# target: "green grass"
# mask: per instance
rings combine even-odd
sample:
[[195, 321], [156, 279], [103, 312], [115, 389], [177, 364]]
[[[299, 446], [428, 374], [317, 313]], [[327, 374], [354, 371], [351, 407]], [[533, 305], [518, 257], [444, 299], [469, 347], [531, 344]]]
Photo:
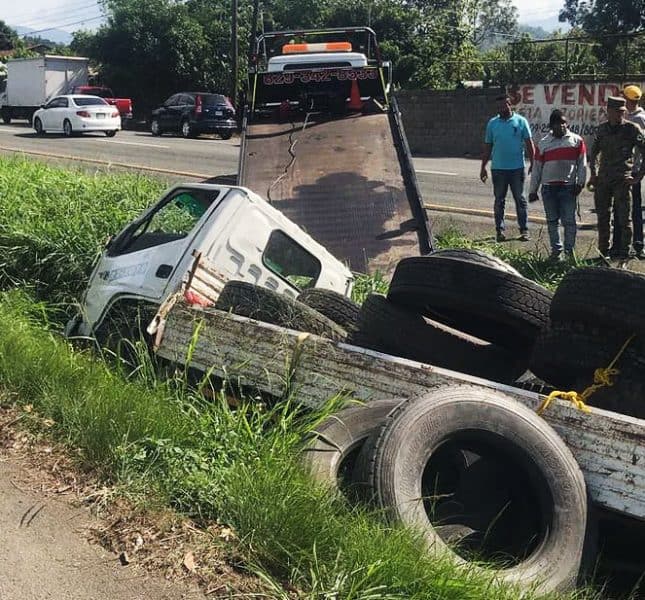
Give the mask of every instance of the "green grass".
[[[220, 389], [207, 401], [181, 378], [155, 379], [153, 369], [143, 367], [129, 376], [91, 354], [73, 350], [49, 328], [53, 304], [71, 300], [81, 293], [88, 272], [107, 235], [114, 233], [159, 195], [162, 185], [145, 177], [89, 175], [18, 159], [0, 158], [0, 239], [4, 258], [0, 267], [0, 284], [6, 288], [19, 281], [28, 284], [39, 303], [18, 291], [0, 294], [0, 384], [12, 402], [33, 405], [37, 413], [55, 422], [48, 431], [74, 449], [81, 468], [92, 469], [105, 481], [149, 501], [160, 502], [207, 524], [216, 520], [234, 526], [248, 568], [256, 571], [277, 598], [289, 598], [284, 581], [301, 590], [300, 598], [377, 599], [501, 599], [518, 597], [517, 590], [498, 586], [472, 568], [457, 568], [448, 561], [428, 558], [418, 533], [385, 525], [380, 517], [349, 506], [338, 493], [313, 483], [300, 467], [296, 456], [304, 438], [317, 421], [338, 405], [336, 398], [320, 413], [303, 413], [288, 398], [270, 408], [253, 398], [244, 398], [240, 407], [232, 411]], [[537, 259], [511, 254], [501, 256], [525, 273], [544, 268], [544, 281], [560, 276]], [[359, 302], [370, 292], [385, 292], [388, 282], [381, 276], [358, 276], [353, 294]], [[454, 232], [440, 239], [441, 246], [472, 246], [471, 242]]]
[[0, 287], [6, 289], [20, 283], [27, 283], [32, 286], [37, 297], [53, 302], [69, 303], [82, 293], [93, 263], [110, 235], [115, 234], [145, 207], [155, 201], [164, 186], [159, 181], [136, 175], [89, 173], [78, 170], [64, 169], [17, 157], [0, 156], [0, 278]]
[[42, 326], [48, 311], [18, 291], [0, 295], [0, 381], [15, 403], [32, 405], [38, 414], [54, 421], [51, 432], [76, 450], [80, 466], [96, 471], [106, 481], [168, 505], [206, 524], [217, 520], [233, 526], [240, 541], [240, 550], [274, 590], [273, 597], [288, 597], [278, 582], [288, 581], [303, 592], [302, 598], [385, 599], [511, 599], [520, 596], [516, 589], [494, 585], [491, 579], [471, 568], [457, 568], [448, 560], [433, 559], [424, 553], [420, 534], [384, 524], [379, 516], [351, 507], [337, 492], [313, 483], [297, 463], [298, 450], [306, 434], [326, 413], [300, 412], [288, 398], [269, 408], [249, 397], [234, 411], [219, 392], [209, 402], [189, 389], [183, 380], [128, 380], [88, 353], [72, 350], [63, 340]]

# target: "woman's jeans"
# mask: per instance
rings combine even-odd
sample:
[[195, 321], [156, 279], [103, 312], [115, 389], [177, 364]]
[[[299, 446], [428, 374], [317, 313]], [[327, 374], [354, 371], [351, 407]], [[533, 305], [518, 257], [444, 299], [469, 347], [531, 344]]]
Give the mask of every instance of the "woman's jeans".
[[553, 253], [560, 253], [563, 248], [558, 225], [562, 224], [564, 231], [564, 251], [570, 254], [574, 249], [576, 237], [576, 198], [574, 185], [542, 185], [542, 196], [546, 217], [551, 249]]
[[508, 188], [510, 187], [515, 203], [519, 228], [521, 233], [528, 231], [528, 224], [527, 201], [524, 195], [524, 185], [525, 175], [524, 168], [519, 169], [491, 169], [494, 197], [495, 197], [494, 208], [495, 225], [497, 232], [502, 232], [505, 228], [504, 218], [505, 208], [505, 201]]

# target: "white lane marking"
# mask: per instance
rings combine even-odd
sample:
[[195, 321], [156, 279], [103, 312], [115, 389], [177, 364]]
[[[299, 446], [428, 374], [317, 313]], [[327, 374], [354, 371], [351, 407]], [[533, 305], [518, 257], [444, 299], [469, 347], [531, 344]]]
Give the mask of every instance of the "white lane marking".
[[457, 176], [460, 174], [453, 172], [446, 172], [440, 171], [424, 170], [416, 169], [414, 170], [418, 173], [427, 174], [439, 175], [452, 176]]
[[130, 142], [118, 140], [104, 140], [105, 142], [115, 144], [119, 144], [137, 146], [156, 148], [167, 149], [169, 148], [169, 146], [156, 144], [152, 144], [135, 142]]

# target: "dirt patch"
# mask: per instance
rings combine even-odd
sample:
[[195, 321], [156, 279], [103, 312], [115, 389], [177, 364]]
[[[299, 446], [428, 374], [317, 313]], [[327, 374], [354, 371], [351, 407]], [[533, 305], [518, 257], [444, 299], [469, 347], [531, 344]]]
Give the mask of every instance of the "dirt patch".
[[[0, 548], [0, 599], [5, 600], [41, 600], [45, 598], [60, 600], [168, 600], [242, 597], [254, 594], [263, 595], [260, 581], [234, 568], [240, 557], [236, 550], [235, 535], [230, 528], [216, 524], [203, 529], [169, 511], [138, 508], [99, 483], [94, 474], [81, 472], [75, 465], [74, 457], [39, 434], [30, 433], [47, 427], [49, 423], [37, 416], [28, 409], [0, 408]], [[25, 427], [26, 422], [39, 421], [37, 428]]]

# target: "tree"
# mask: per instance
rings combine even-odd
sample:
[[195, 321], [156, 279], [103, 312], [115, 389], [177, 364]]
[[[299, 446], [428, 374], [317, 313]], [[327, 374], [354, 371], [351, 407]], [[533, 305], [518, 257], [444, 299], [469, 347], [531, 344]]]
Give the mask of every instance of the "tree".
[[18, 39], [17, 32], [6, 24], [4, 21], [0, 20], [0, 51], [11, 50], [14, 48], [15, 44]]
[[565, 0], [565, 6], [558, 16], [561, 22], [568, 22], [574, 27], [580, 27], [586, 32], [596, 34], [629, 33], [645, 29], [645, 0]]

